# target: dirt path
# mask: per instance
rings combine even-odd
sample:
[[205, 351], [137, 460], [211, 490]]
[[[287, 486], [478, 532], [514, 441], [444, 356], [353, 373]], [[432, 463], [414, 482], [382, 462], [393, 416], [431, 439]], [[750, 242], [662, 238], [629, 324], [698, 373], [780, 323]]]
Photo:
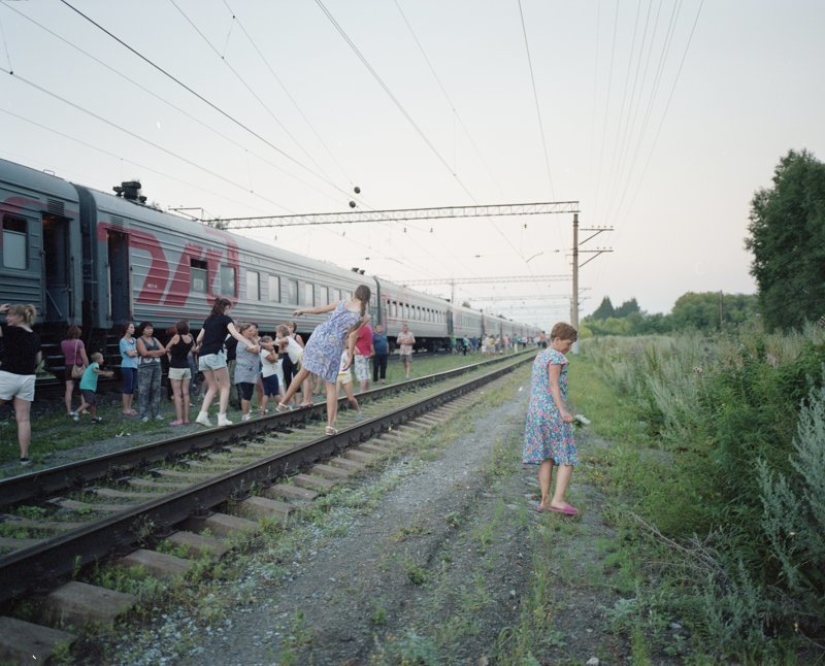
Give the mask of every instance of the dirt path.
[[[537, 488], [534, 471], [519, 464], [521, 436], [528, 391], [526, 372], [517, 375], [500, 381], [488, 397], [382, 470], [338, 497], [319, 518], [294, 527], [287, 548], [282, 541], [250, 557], [242, 581], [234, 580], [219, 598], [204, 600], [205, 607], [172, 611], [147, 630], [125, 638], [113, 660], [133, 664], [323, 664], [490, 664], [506, 660], [525, 624], [525, 601], [541, 587], [549, 632], [535, 639], [534, 663], [585, 663], [596, 656], [604, 663], [623, 663], [626, 649], [608, 630], [604, 610], [616, 602], [602, 571], [600, 543], [611, 534], [601, 518], [597, 491], [574, 480], [571, 499], [582, 508], [581, 518], [572, 520], [531, 510]], [[532, 571], [535, 558], [551, 557], [552, 580], [536, 581]], [[584, 431], [579, 436], [580, 454], [595, 445]]]

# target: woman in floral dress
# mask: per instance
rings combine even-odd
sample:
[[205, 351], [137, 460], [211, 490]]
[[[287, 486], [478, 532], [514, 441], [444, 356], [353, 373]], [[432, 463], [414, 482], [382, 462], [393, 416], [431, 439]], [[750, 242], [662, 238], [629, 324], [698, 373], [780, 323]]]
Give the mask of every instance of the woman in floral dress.
[[[539, 351], [532, 368], [530, 401], [526, 420], [523, 463], [539, 465], [538, 476], [541, 492], [541, 500], [536, 508], [540, 511], [550, 511], [567, 515], [576, 515], [579, 511], [563, 500], [571, 477], [573, 466], [579, 463], [573, 432], [574, 417], [568, 412], [566, 403], [568, 386], [567, 361], [565, 355], [577, 338], [577, 330], [567, 323], [556, 323], [551, 332], [551, 341], [548, 348]], [[554, 466], [558, 466], [555, 491], [550, 500], [550, 490]]]
[[293, 379], [277, 409], [286, 410], [290, 400], [310, 373], [318, 374], [325, 381], [327, 412], [327, 423], [326, 434], [330, 435], [337, 434], [334, 426], [337, 415], [338, 397], [336, 382], [341, 364], [341, 355], [346, 341], [349, 352], [349, 361], [347, 369], [353, 357], [356, 335], [361, 326], [368, 320], [367, 309], [371, 295], [370, 287], [361, 284], [356, 290], [353, 298], [348, 301], [337, 301], [325, 306], [294, 310], [294, 316], [332, 312], [330, 317], [315, 329], [306, 344], [302, 356], [300, 369]]

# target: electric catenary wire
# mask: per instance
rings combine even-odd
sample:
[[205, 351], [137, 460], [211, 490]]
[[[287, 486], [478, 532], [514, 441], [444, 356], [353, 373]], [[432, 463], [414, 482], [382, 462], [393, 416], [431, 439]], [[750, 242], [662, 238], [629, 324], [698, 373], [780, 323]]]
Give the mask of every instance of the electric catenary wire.
[[420, 128], [416, 122], [376, 71], [332, 15], [321, 0], [316, 0], [316, 2], [336, 30], [346, 42], [379, 85], [385, 92], [439, 161], [450, 173], [462, 189], [474, 203], [478, 202], [458, 175], [454, 173], [450, 165]]
[[[260, 154], [245, 147], [224, 133], [188, 112], [184, 109], [151, 90], [69, 40], [21, 12], [8, 3], [4, 3], [2, 6], [16, 13], [22, 18], [66, 45], [82, 54], [117, 76], [126, 81], [143, 92], [176, 111], [190, 120], [219, 137], [241, 152], [247, 153], [293, 180], [301, 183], [319, 194], [332, 200], [338, 201], [338, 195], [334, 197], [314, 184], [295, 175], [295, 173], [286, 169]], [[283, 206], [278, 205], [284, 210], [291, 210]]]
[[340, 192], [344, 193], [348, 196], [348, 192], [327, 179], [322, 175], [315, 172], [255, 131], [212, 102], [157, 64], [115, 35], [110, 31], [73, 6], [66, 0], [58, 0], [73, 11], [156, 70], [190, 93], [231, 122], [268, 146], [297, 166], [318, 178]]

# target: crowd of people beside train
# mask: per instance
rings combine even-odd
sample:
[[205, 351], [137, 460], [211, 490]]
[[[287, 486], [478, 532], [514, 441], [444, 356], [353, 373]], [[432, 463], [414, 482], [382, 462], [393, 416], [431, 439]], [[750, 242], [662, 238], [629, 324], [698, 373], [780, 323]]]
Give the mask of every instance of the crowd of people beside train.
[[[230, 402], [241, 410], [241, 421], [270, 412], [312, 406], [314, 394], [324, 394], [327, 410], [326, 434], [335, 434], [339, 390], [344, 392], [358, 419], [362, 417], [352, 377], [353, 369], [359, 393], [386, 382], [389, 357], [393, 347], [397, 350], [407, 380], [410, 376], [416, 340], [406, 321], [392, 338], [382, 322], [371, 322], [368, 312], [370, 288], [361, 284], [351, 299], [294, 311], [294, 316], [330, 313], [305, 342], [294, 319], [275, 326], [272, 336], [261, 333], [258, 323], [233, 321], [231, 300], [218, 296], [195, 337], [188, 321], [181, 320], [158, 336], [152, 322], [125, 322], [119, 334], [119, 368], [122, 385], [121, 414], [125, 417], [136, 417], [142, 422], [168, 420], [162, 411], [166, 394], [175, 408], [169, 426], [189, 425], [194, 404], [199, 404], [194, 422], [206, 427], [214, 426], [210, 412], [215, 404], [217, 426], [227, 426]], [[28, 464], [31, 438], [30, 407], [34, 397], [36, 367], [42, 360], [39, 338], [33, 327], [37, 315], [34, 306], [2, 304], [0, 310], [7, 317], [0, 330], [2, 357], [0, 361], [0, 404], [13, 400], [22, 464]], [[71, 325], [59, 347], [65, 361], [65, 411], [76, 423], [88, 415], [91, 424], [103, 422], [97, 411], [97, 379], [115, 375], [101, 352], [87, 350], [80, 326]], [[492, 355], [517, 350], [528, 345], [547, 346], [546, 340], [504, 335], [450, 338], [452, 353]], [[164, 392], [164, 369], [167, 382]]]

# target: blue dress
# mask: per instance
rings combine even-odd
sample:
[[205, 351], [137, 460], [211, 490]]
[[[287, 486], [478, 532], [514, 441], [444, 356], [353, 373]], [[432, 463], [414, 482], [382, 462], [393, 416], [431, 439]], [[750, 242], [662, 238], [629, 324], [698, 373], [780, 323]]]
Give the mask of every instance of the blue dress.
[[579, 463], [575, 444], [572, 424], [564, 422], [549, 389], [548, 367], [552, 364], [561, 365], [559, 384], [562, 398], [566, 405], [568, 388], [567, 359], [563, 354], [551, 348], [539, 351], [532, 367], [530, 401], [525, 425], [523, 459], [524, 464], [539, 464], [547, 459], [552, 459], [556, 465], [575, 465]]
[[360, 318], [360, 311], [353, 311], [346, 309], [344, 301], [340, 301], [331, 314], [330, 318], [315, 328], [305, 347], [301, 361], [302, 367], [319, 376], [327, 382], [336, 383], [345, 339], [348, 333]]

